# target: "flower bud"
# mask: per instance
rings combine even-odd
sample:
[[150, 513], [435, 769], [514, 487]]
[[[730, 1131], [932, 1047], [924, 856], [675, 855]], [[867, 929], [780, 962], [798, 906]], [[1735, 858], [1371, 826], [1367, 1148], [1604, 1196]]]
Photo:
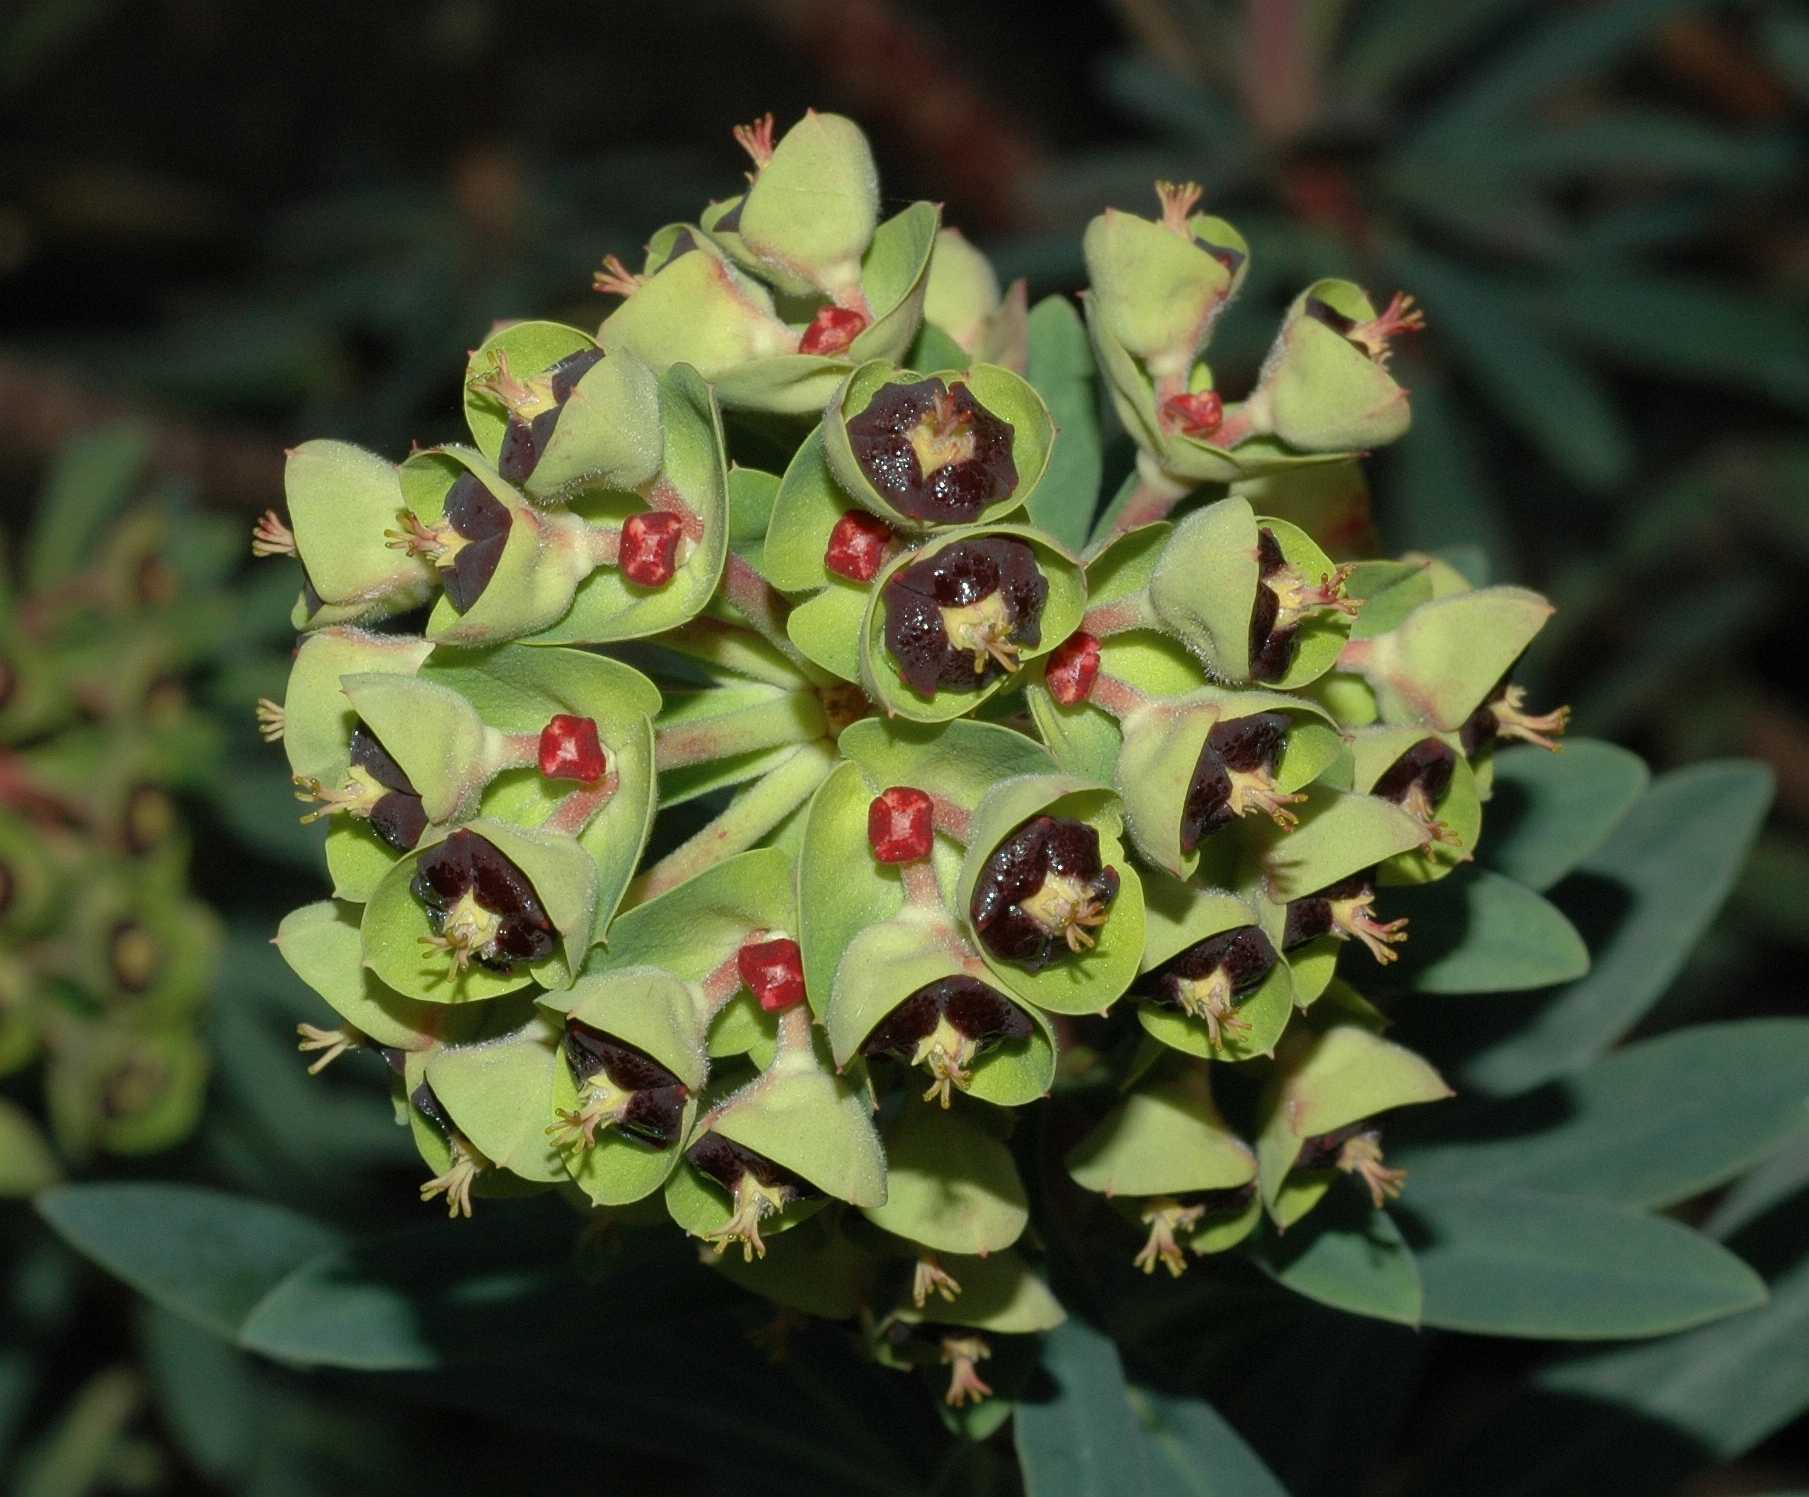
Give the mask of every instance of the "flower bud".
[[1114, 340], [1148, 367], [1160, 386], [1183, 380], [1210, 335], [1212, 324], [1241, 280], [1248, 259], [1243, 239], [1222, 220], [1193, 212], [1202, 194], [1196, 184], [1157, 183], [1164, 216], [1154, 222], [1111, 209], [1090, 221], [1083, 240], [1091, 296]]
[[861, 129], [845, 117], [810, 111], [774, 144], [771, 116], [737, 134], [755, 161], [755, 177], [740, 207], [736, 229], [741, 241], [782, 288], [811, 287], [844, 306], [860, 296], [861, 260], [872, 240], [878, 220], [878, 177], [871, 150]]

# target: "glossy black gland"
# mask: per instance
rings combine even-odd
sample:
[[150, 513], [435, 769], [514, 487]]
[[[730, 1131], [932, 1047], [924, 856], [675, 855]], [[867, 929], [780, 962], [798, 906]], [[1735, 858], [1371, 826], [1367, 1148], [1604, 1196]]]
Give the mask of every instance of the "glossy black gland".
[[1286, 558], [1272, 530], [1262, 526], [1258, 535], [1259, 580], [1252, 611], [1249, 644], [1252, 677], [1257, 680], [1274, 681], [1284, 676], [1293, 661], [1297, 643], [1298, 624], [1276, 629], [1280, 606], [1280, 595], [1263, 580], [1274, 575], [1287, 565]]
[[1180, 982], [1198, 982], [1223, 969], [1234, 998], [1248, 995], [1268, 977], [1279, 958], [1273, 944], [1259, 927], [1241, 926], [1195, 943], [1153, 969], [1141, 986], [1155, 1002], [1181, 1007]]
[[660, 1149], [669, 1147], [677, 1140], [688, 1090], [677, 1076], [646, 1053], [577, 1019], [567, 1018], [563, 1045], [565, 1056], [580, 1085], [600, 1071], [615, 1088], [632, 1094], [618, 1126]]
[[920, 1042], [934, 1032], [944, 1015], [953, 1028], [982, 1051], [998, 1043], [1029, 1036], [1033, 1024], [1026, 1013], [988, 984], [967, 976], [953, 976], [925, 985], [906, 997], [872, 1032], [860, 1048], [861, 1055], [889, 1055], [911, 1061]]
[[462, 472], [447, 492], [444, 508], [445, 522], [465, 541], [442, 574], [444, 590], [454, 610], [462, 614], [474, 605], [492, 578], [507, 542], [512, 517], [507, 507], [488, 490], [476, 475]]
[[1232, 773], [1275, 775], [1286, 745], [1290, 722], [1285, 713], [1258, 713], [1217, 723], [1206, 736], [1183, 802], [1180, 827], [1180, 843], [1183, 853], [1192, 853], [1201, 841], [1238, 818], [1231, 807]]
[[1372, 786], [1371, 794], [1398, 804], [1406, 799], [1417, 785], [1428, 805], [1436, 806], [1449, 790], [1457, 758], [1455, 751], [1440, 739], [1430, 736], [1417, 741], [1393, 763]]
[[430, 923], [438, 933], [443, 927], [446, 912], [469, 892], [481, 907], [500, 918], [494, 939], [474, 955], [483, 964], [507, 971], [514, 961], [538, 961], [552, 952], [557, 935], [527, 877], [494, 845], [476, 833], [460, 830], [422, 854], [411, 889], [428, 909]]
[[994, 955], [1036, 971], [1073, 954], [1061, 930], [1050, 930], [1022, 907], [1056, 877], [1086, 892], [1103, 910], [1116, 896], [1120, 882], [1116, 870], [1102, 866], [1097, 830], [1081, 821], [1044, 815], [1026, 821], [1005, 839], [987, 860], [976, 882], [970, 903], [970, 917], [981, 940]]
[[415, 848], [428, 823], [420, 798], [406, 774], [365, 724], [358, 722], [354, 727], [349, 746], [351, 764], [366, 771], [387, 792], [371, 806], [368, 818], [373, 829], [392, 847], [405, 852]]
[[1493, 709], [1494, 704], [1506, 698], [1510, 683], [1505, 675], [1491, 691], [1485, 701], [1475, 709], [1458, 730], [1460, 742], [1466, 757], [1473, 757], [1492, 746], [1500, 735], [1500, 722]]
[[759, 1185], [769, 1190], [780, 1190], [787, 1201], [813, 1197], [822, 1194], [817, 1188], [764, 1155], [734, 1142], [715, 1131], [706, 1131], [686, 1152], [685, 1157], [703, 1174], [732, 1194], [744, 1175], [751, 1175]]
[[1370, 1120], [1364, 1119], [1304, 1140], [1294, 1165], [1294, 1169], [1311, 1170], [1334, 1168], [1346, 1143], [1359, 1136], [1368, 1135], [1380, 1139], [1380, 1129]]
[[974, 651], [953, 646], [942, 610], [968, 608], [998, 594], [1014, 645], [1032, 647], [1040, 643], [1040, 619], [1049, 589], [1029, 544], [1007, 537], [985, 537], [947, 545], [926, 559], [901, 568], [888, 582], [883, 597], [885, 612], [884, 641], [906, 684], [922, 696], [932, 696], [938, 687], [977, 687], [1005, 671], [997, 659], [987, 659], [981, 671], [974, 670]]
[[1322, 324], [1348, 341], [1350, 333], [1357, 325], [1356, 320], [1340, 312], [1319, 297], [1309, 297], [1305, 303], [1304, 315]]
[[548, 380], [554, 406], [527, 420], [513, 414], [509, 416], [498, 460], [498, 471], [507, 482], [521, 483], [530, 476], [547, 449], [566, 401], [581, 378], [604, 357], [599, 349], [583, 349], [568, 355], [547, 369], [540, 377]]
[[[862, 412], [846, 421], [848, 437], [857, 462], [873, 486], [902, 513], [934, 524], [971, 523], [986, 507], [1009, 496], [1017, 485], [1010, 424], [983, 407], [964, 383], [948, 387], [941, 379], [931, 378], [922, 381], [882, 386]], [[971, 455], [943, 463], [926, 473], [911, 433], [925, 426], [962, 431], [971, 442]]]
[[1285, 952], [1330, 933], [1333, 928], [1332, 903], [1360, 896], [1373, 889], [1372, 871], [1366, 870], [1329, 886], [1315, 894], [1291, 901], [1287, 904], [1282, 947]]
[[429, 1083], [424, 1080], [410, 1093], [410, 1103], [443, 1135], [449, 1136], [454, 1130], [454, 1125]]

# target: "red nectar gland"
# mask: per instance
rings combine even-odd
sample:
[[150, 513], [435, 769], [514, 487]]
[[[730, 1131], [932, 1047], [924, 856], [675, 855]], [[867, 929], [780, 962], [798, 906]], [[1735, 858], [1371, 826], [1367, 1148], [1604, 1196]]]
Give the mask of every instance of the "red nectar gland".
[[1073, 705], [1088, 700], [1099, 674], [1100, 664], [1100, 644], [1097, 637], [1080, 630], [1072, 635], [1051, 654], [1045, 669], [1045, 682], [1050, 693], [1061, 705]]
[[737, 970], [742, 982], [754, 995], [762, 1010], [769, 1013], [783, 1012], [804, 1001], [805, 991], [800, 947], [796, 941], [786, 938], [744, 944], [737, 953]]
[[621, 571], [629, 580], [643, 587], [662, 587], [670, 582], [676, 571], [677, 550], [682, 531], [682, 520], [676, 515], [662, 510], [631, 515], [624, 525], [618, 563]]
[[1217, 392], [1209, 390], [1191, 394], [1182, 394], [1169, 397], [1162, 403], [1161, 414], [1163, 423], [1189, 437], [1202, 438], [1216, 434], [1223, 422], [1224, 412], [1222, 399]]
[[884, 521], [863, 511], [853, 510], [843, 515], [832, 530], [825, 552], [824, 563], [828, 570], [855, 582], [866, 583], [871, 581], [883, 564], [886, 553], [895, 537]]
[[914, 787], [900, 786], [886, 789], [870, 803], [868, 822], [869, 843], [876, 861], [886, 864], [907, 864], [922, 861], [930, 856], [933, 844], [933, 801], [927, 793]]
[[819, 310], [801, 337], [799, 352], [803, 354], [829, 356], [844, 353], [868, 324], [869, 318], [858, 310], [829, 305]]
[[560, 713], [551, 718], [541, 733], [538, 746], [538, 767], [542, 776], [549, 779], [574, 780], [595, 785], [607, 772], [607, 756], [600, 742], [595, 719]]

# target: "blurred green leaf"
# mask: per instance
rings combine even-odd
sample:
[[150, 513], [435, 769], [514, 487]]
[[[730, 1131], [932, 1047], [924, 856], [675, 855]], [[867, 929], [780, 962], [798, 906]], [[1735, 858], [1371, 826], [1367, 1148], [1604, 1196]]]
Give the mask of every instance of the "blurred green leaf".
[[58, 1418], [21, 1457], [13, 1497], [80, 1497], [105, 1485], [128, 1424], [143, 1404], [143, 1386], [136, 1373], [125, 1367], [113, 1367], [91, 1376], [63, 1407]]
[[[1767, 1305], [1707, 1327], [1647, 1344], [1592, 1351], [1543, 1368], [1526, 1391], [1494, 1415], [1485, 1436], [1459, 1450], [1444, 1475], [1461, 1474], [1463, 1491], [1478, 1497], [1596, 1490], [1603, 1470], [1613, 1469], [1617, 1491], [1671, 1492], [1688, 1474], [1747, 1453], [1809, 1408], [1809, 1258], [1772, 1283]], [[1450, 1491], [1435, 1478], [1429, 1490]]]
[[1584, 345], [1629, 366], [1746, 391], [1799, 409], [1809, 404], [1809, 307], [1773, 292], [1750, 294], [1697, 278], [1580, 267], [1521, 299], [1524, 315], [1540, 322], [1553, 337]]
[[1423, 1320], [1426, 1325], [1493, 1335], [1558, 1339], [1646, 1337], [1687, 1328], [1760, 1305], [1766, 1297], [1763, 1282], [1743, 1262], [1712, 1241], [1672, 1221], [1592, 1200], [1507, 1188], [1424, 1188], [1415, 1180], [1401, 1209], [1407, 1238], [1415, 1250], [1424, 1291]]
[[1098, 1330], [1075, 1319], [1044, 1335], [1043, 1368], [1055, 1387], [1040, 1399], [1036, 1384], [1019, 1407], [1014, 1431], [1028, 1497], [1117, 1497], [1128, 1493], [1162, 1497], [1285, 1497], [1281, 1487], [1231, 1427], [1206, 1404], [1127, 1385], [1115, 1344]]
[[1809, 1131], [1799, 1135], [1726, 1191], [1703, 1225], [1703, 1230], [1720, 1239], [1727, 1240], [1787, 1201], [1809, 1189]]
[[1769, 771], [1750, 762], [1704, 763], [1659, 777], [1598, 849], [1582, 861], [1553, 894], [1584, 931], [1594, 961], [1589, 975], [1559, 991], [1500, 1041], [1468, 1062], [1464, 1072], [1472, 1082], [1493, 1092], [1519, 1091], [1587, 1063], [1631, 1029], [1674, 979], [1730, 889], [1772, 796]]
[[11, 1102], [0, 1098], [0, 1199], [30, 1195], [54, 1182], [60, 1176], [57, 1163], [43, 1132], [27, 1114]]
[[1627, 1047], [1574, 1075], [1526, 1094], [1447, 1117], [1434, 1142], [1395, 1153], [1410, 1171], [1415, 1188], [1521, 1186], [1645, 1208], [1667, 1207], [1730, 1179], [1809, 1126], [1809, 1020], [1758, 1019], [1689, 1028]]
[[1583, 859], [1598, 848], [1644, 792], [1651, 778], [1643, 760], [1614, 744], [1572, 737], [1556, 755], [1528, 746], [1512, 747], [1495, 755], [1493, 792], [1486, 811], [1485, 832], [1477, 853], [1480, 862], [1535, 890], [1548, 890]]
[[26, 556], [27, 586], [34, 591], [49, 589], [90, 563], [106, 524], [126, 508], [148, 455], [148, 438], [142, 429], [130, 426], [105, 428], [67, 443], [59, 452], [40, 498]]
[[1655, 37], [1659, 25], [1680, 11], [1702, 7], [1704, 0], [1615, 0], [1535, 26], [1526, 39], [1489, 59], [1479, 77], [1469, 77], [1443, 106], [1434, 110], [1420, 132], [1420, 140], [1427, 141], [1498, 130], [1502, 116], [1535, 103], [1578, 76], [1604, 69]]
[[1381, 0], [1358, 8], [1350, 17], [1355, 32], [1338, 71], [1344, 83], [1372, 102], [1433, 65], [1447, 61], [1527, 4], [1529, 0], [1472, 0], [1456, 6], [1445, 0]]
[[1422, 1300], [1421, 1285], [1413, 1256], [1391, 1215], [1371, 1209], [1368, 1200], [1357, 1189], [1335, 1190], [1318, 1209], [1284, 1234], [1267, 1229], [1250, 1252], [1257, 1265], [1290, 1290], [1332, 1308], [1408, 1326], [1419, 1326]]
[[1432, 884], [1387, 889], [1381, 897], [1389, 917], [1408, 917], [1410, 939], [1398, 948], [1400, 960], [1376, 975], [1375, 986], [1429, 994], [1527, 991], [1578, 978], [1589, 969], [1589, 951], [1569, 920], [1546, 899], [1510, 878], [1486, 869], [1462, 869]]
[[1598, 379], [1542, 337], [1520, 312], [1518, 288], [1416, 247], [1397, 242], [1386, 251], [1391, 268], [1426, 307], [1430, 338], [1463, 367], [1528, 443], [1574, 482], [1599, 491], [1624, 480], [1631, 468], [1634, 454], [1631, 436]]
[[38, 1196], [37, 1209], [66, 1242], [154, 1302], [230, 1340], [263, 1296], [295, 1267], [334, 1246], [339, 1236], [332, 1228], [280, 1205], [190, 1185], [128, 1182], [56, 1186]]
[[1378, 503], [1384, 528], [1396, 547], [1437, 552], [1455, 546], [1479, 546], [1501, 570], [1512, 572], [1516, 543], [1506, 523], [1505, 507], [1485, 459], [1479, 433], [1452, 393], [1447, 378], [1422, 361], [1408, 374], [1415, 422], [1409, 437], [1383, 454], [1385, 481], [1378, 485]]
[[257, 1373], [243, 1354], [190, 1321], [152, 1304], [144, 1314], [142, 1341], [145, 1367], [158, 1410], [186, 1456], [203, 1473], [216, 1482], [232, 1482], [255, 1464], [260, 1434]]

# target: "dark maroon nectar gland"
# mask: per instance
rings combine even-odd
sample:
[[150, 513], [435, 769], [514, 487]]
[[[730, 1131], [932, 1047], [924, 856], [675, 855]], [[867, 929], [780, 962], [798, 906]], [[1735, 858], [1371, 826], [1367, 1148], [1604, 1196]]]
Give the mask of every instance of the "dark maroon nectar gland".
[[491, 372], [473, 379], [470, 387], [502, 405], [508, 419], [498, 458], [498, 471], [505, 481], [519, 485], [531, 475], [548, 446], [566, 400], [584, 374], [602, 360], [601, 350], [583, 349], [568, 355], [540, 373], [528, 378], [517, 377], [511, 369], [507, 353], [500, 348], [494, 351]]
[[426, 908], [433, 935], [421, 938], [424, 946], [448, 952], [455, 972], [461, 972], [472, 962], [505, 973], [517, 962], [537, 962], [552, 953], [558, 936], [526, 876], [495, 845], [476, 833], [460, 830], [422, 854], [410, 889]]
[[1314, 613], [1327, 610], [1355, 617], [1360, 605], [1342, 593], [1352, 568], [1342, 564], [1310, 585], [1296, 567], [1289, 564], [1271, 528], [1259, 529], [1258, 544], [1259, 581], [1252, 613], [1249, 644], [1252, 678], [1261, 681], [1276, 681], [1284, 677], [1296, 657], [1299, 625]]
[[1390, 1200], [1399, 1198], [1403, 1193], [1407, 1170], [1385, 1166], [1380, 1129], [1372, 1122], [1364, 1120], [1305, 1141], [1295, 1163], [1295, 1170], [1337, 1169], [1358, 1179], [1368, 1191], [1374, 1208], [1380, 1209]]
[[1185, 796], [1181, 813], [1180, 842], [1183, 853], [1192, 853], [1202, 840], [1252, 811], [1265, 814], [1285, 830], [1293, 828], [1298, 820], [1286, 806], [1306, 800], [1304, 793], [1282, 793], [1274, 780], [1286, 746], [1290, 720], [1285, 713], [1258, 713], [1217, 723], [1207, 734]]
[[1273, 944], [1255, 925], [1233, 929], [1195, 943], [1156, 967], [1139, 985], [1154, 1002], [1178, 1008], [1207, 1025], [1210, 1043], [1221, 1047], [1226, 1031], [1248, 1031], [1250, 1023], [1236, 1014], [1237, 1004], [1263, 983], [1279, 959]]
[[847, 421], [847, 432], [855, 460], [874, 487], [903, 514], [936, 524], [969, 524], [987, 507], [1010, 496], [1019, 478], [1012, 457], [1012, 426], [978, 403], [967, 385], [931, 378], [919, 382], [883, 385], [863, 411]]
[[296, 798], [305, 803], [319, 803], [316, 809], [300, 817], [304, 825], [325, 817], [340, 814], [367, 821], [388, 845], [405, 852], [415, 848], [428, 823], [420, 797], [399, 765], [361, 721], [355, 724], [349, 745], [350, 765], [339, 787], [323, 787], [316, 778], [295, 776]]
[[1556, 753], [1561, 746], [1558, 741], [1568, 724], [1572, 710], [1566, 705], [1545, 714], [1533, 715], [1525, 712], [1525, 690], [1504, 680], [1484, 703], [1466, 720], [1459, 733], [1465, 755], [1473, 757], [1489, 748], [1502, 738], [1522, 740]]
[[766, 1255], [758, 1226], [794, 1202], [818, 1196], [822, 1193], [798, 1176], [767, 1158], [712, 1131], [704, 1133], [685, 1155], [691, 1164], [732, 1197], [731, 1218], [722, 1228], [704, 1237], [721, 1255], [733, 1242], [741, 1245], [745, 1262]]
[[975, 1058], [999, 1045], [1030, 1036], [1033, 1022], [1019, 1007], [990, 986], [972, 977], [954, 976], [929, 983], [910, 994], [880, 1022], [859, 1048], [863, 1057], [886, 1055], [926, 1069], [933, 1079], [922, 1099], [950, 1107], [953, 1089], [969, 1090]]
[[1282, 950], [1290, 950], [1322, 936], [1332, 935], [1342, 940], [1360, 939], [1378, 963], [1388, 965], [1399, 958], [1392, 946], [1406, 940], [1407, 919], [1403, 918], [1388, 922], [1376, 921], [1373, 912], [1375, 893], [1370, 872], [1358, 873], [1311, 896], [1291, 901], [1287, 906]]
[[670, 1149], [678, 1140], [688, 1090], [677, 1076], [644, 1052], [573, 1018], [567, 1018], [563, 1052], [578, 1087], [578, 1108], [557, 1113], [560, 1121], [545, 1131], [560, 1148], [581, 1150], [595, 1147], [599, 1131], [612, 1126], [657, 1150]]
[[462, 615], [475, 604], [492, 578], [506, 545], [513, 519], [507, 507], [493, 495], [474, 474], [461, 472], [446, 494], [442, 521], [430, 527], [409, 510], [399, 513], [400, 530], [384, 532], [390, 547], [427, 560], [438, 570], [447, 599], [455, 611]]
[[1115, 868], [1101, 866], [1098, 830], [1080, 821], [1043, 815], [1025, 822], [996, 849], [979, 873], [970, 902], [970, 917], [981, 940], [996, 957], [1036, 971], [1092, 948], [1096, 941], [1095, 931], [1104, 925], [1121, 883]]
[[885, 623], [884, 640], [906, 685], [923, 697], [932, 697], [939, 687], [974, 688], [1018, 667], [1020, 649], [1040, 644], [1040, 619], [1049, 588], [1028, 544], [1008, 537], [987, 537], [946, 545], [930, 557], [896, 571], [884, 589]]
[[1456, 751], [1438, 738], [1429, 736], [1412, 745], [1375, 782], [1370, 793], [1400, 806], [1420, 821], [1435, 841], [1452, 844], [1458, 840], [1450, 828], [1437, 818], [1437, 808], [1449, 791], [1457, 759]]

